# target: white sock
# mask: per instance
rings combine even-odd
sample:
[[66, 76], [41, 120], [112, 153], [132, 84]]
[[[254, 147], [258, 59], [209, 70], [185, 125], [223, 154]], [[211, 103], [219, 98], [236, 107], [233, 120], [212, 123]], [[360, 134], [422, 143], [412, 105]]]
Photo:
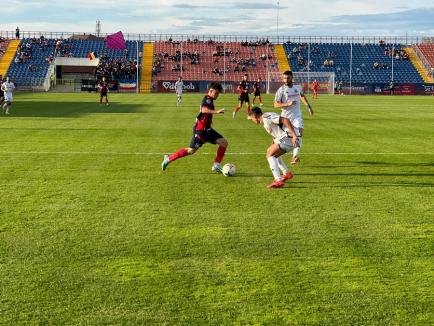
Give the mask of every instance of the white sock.
[[2, 108], [3, 108], [4, 111], [6, 111], [7, 107], [7, 103], [4, 103]]
[[287, 174], [288, 173], [288, 169], [287, 166], [284, 161], [282, 157], [280, 157], [282, 156], [278, 157], [278, 165], [283, 174]]
[[279, 169], [278, 160], [276, 157], [272, 156], [270, 157], [268, 157], [267, 160], [269, 163], [270, 169], [272, 173], [275, 180], [280, 180], [281, 176], [280, 175]]
[[302, 137], [300, 136], [296, 138], [298, 138], [298, 146], [294, 148], [293, 153], [293, 157], [296, 156], [298, 156], [300, 150], [302, 146]]

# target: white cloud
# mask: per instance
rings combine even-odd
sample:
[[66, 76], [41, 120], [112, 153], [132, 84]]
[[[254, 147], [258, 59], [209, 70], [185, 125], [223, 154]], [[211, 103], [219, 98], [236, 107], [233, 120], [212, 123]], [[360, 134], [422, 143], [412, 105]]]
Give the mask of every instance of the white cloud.
[[[127, 33], [177, 33], [214, 34], [245, 34], [274, 35], [276, 31], [276, 1], [258, 0], [241, 0], [237, 1], [223, 0], [218, 2], [202, 0], [122, 0], [79, 0], [69, 1], [49, 0], [25, 1], [11, 0], [8, 6], [2, 6], [2, 22], [0, 30], [12, 30], [18, 25], [23, 30], [90, 32], [95, 31], [95, 21], [100, 18], [104, 32], [112, 32], [122, 30]], [[334, 22], [335, 17], [348, 16], [350, 21], [352, 16], [382, 14], [387, 15], [419, 8], [433, 8], [432, 0], [419, 0], [415, 2], [400, 0], [363, 0], [350, 1], [344, 0], [280, 0], [279, 25], [280, 34], [306, 33], [329, 35], [343, 33], [370, 34], [374, 32], [397, 33], [407, 30], [419, 35], [427, 30], [397, 22], [390, 31], [384, 30], [385, 26], [380, 24], [364, 24], [363, 19], [351, 24], [340, 21]], [[39, 9], [41, 14], [34, 14]]]

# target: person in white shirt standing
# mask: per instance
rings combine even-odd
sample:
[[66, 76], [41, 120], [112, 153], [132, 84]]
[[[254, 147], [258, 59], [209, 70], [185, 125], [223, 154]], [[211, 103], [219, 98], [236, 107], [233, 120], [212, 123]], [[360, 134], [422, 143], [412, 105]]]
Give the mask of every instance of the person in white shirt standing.
[[175, 84], [175, 90], [178, 98], [177, 99], [177, 105], [178, 107], [182, 105], [182, 96], [183, 88], [184, 84], [182, 80], [182, 77], [179, 77], [177, 82]]
[[4, 93], [4, 103], [2, 107], [5, 113], [5, 114], [9, 114], [9, 111], [12, 105], [13, 97], [13, 92], [15, 88], [15, 84], [11, 82], [9, 77], [6, 77], [6, 81], [2, 84], [1, 83], [1, 88]]
[[298, 139], [298, 145], [294, 148], [293, 155], [291, 162], [293, 165], [300, 161], [299, 157], [299, 153], [302, 143], [302, 137], [304, 129], [302, 114], [300, 108], [300, 100], [308, 107], [310, 115], [313, 115], [313, 110], [307, 99], [303, 93], [301, 85], [294, 85], [293, 80], [293, 75], [291, 71], [285, 71], [282, 76], [284, 84], [277, 91], [275, 95], [274, 108], [278, 108], [282, 109], [281, 116], [283, 119], [283, 123], [288, 129], [290, 124], [295, 128]]
[[[297, 136], [295, 130], [289, 122], [289, 128], [283, 125], [283, 118], [276, 113], [270, 112], [263, 113], [259, 107], [254, 107], [248, 114], [248, 119], [257, 124], [262, 124], [264, 128], [273, 138], [273, 144], [269, 146], [266, 153], [266, 157], [273, 175], [274, 181], [266, 187], [269, 188], [280, 188], [284, 186], [285, 181], [293, 178], [293, 174], [288, 169], [282, 157], [283, 154], [291, 152], [297, 144]], [[282, 176], [280, 175], [280, 171], [282, 171]]]

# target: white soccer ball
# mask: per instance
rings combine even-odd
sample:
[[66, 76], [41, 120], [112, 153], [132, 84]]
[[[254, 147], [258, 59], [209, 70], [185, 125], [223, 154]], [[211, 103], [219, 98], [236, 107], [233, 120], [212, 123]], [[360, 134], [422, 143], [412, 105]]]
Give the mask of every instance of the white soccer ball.
[[223, 175], [228, 177], [229, 176], [233, 176], [235, 174], [236, 170], [235, 165], [231, 164], [232, 163], [228, 163], [223, 166], [222, 171]]

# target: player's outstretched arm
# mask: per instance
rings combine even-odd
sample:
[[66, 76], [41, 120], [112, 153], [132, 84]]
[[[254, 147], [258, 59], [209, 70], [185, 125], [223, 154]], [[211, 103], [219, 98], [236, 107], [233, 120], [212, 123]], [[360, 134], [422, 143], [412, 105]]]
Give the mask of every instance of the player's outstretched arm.
[[226, 109], [212, 110], [206, 107], [202, 107], [201, 110], [202, 113], [209, 114], [224, 114], [225, 110]]
[[287, 103], [279, 102], [275, 101], [274, 104], [274, 108], [279, 108], [277, 109], [285, 108], [294, 104], [294, 102], [293, 101], [285, 102]]
[[308, 106], [309, 113], [312, 117], [314, 113], [314, 112], [310, 104], [304, 94], [302, 94], [301, 97], [302, 102], [307, 106]]

